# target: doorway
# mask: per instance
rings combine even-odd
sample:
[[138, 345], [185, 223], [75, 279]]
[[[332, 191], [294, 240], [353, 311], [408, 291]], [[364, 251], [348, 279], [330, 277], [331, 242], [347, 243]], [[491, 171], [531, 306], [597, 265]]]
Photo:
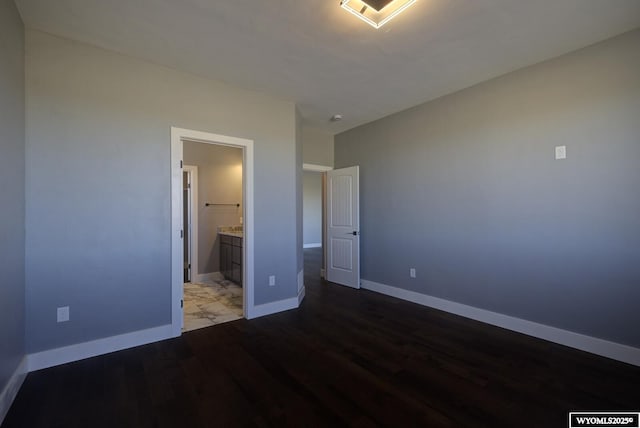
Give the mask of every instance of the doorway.
[[[172, 299], [171, 306], [173, 336], [179, 336], [182, 331], [184, 316], [184, 300], [185, 260], [190, 259], [189, 280], [202, 279], [203, 274], [217, 273], [203, 271], [204, 263], [213, 260], [202, 255], [200, 242], [195, 249], [194, 244], [199, 241], [196, 233], [189, 234], [188, 222], [184, 217], [190, 214], [192, 223], [197, 212], [200, 224], [204, 223], [202, 210], [226, 207], [234, 209], [242, 225], [242, 244], [236, 252], [241, 260], [242, 304], [242, 316], [251, 319], [254, 311], [253, 244], [253, 141], [245, 139], [178, 128], [171, 128], [171, 201], [172, 281]], [[185, 173], [184, 151], [185, 143], [193, 143], [234, 148], [240, 151], [242, 161], [237, 171], [242, 178], [242, 193], [240, 201], [214, 200], [197, 200], [194, 184], [196, 175], [191, 174], [191, 192], [185, 192]], [[191, 214], [185, 207], [185, 197], [191, 199]], [[184, 252], [189, 252], [190, 256], [186, 257]], [[216, 255], [208, 254], [214, 259]]]
[[303, 166], [303, 248], [305, 265], [308, 257], [314, 260], [313, 266], [321, 265], [318, 272], [308, 272], [305, 267], [305, 275], [309, 274], [315, 276], [325, 277], [326, 243], [326, 173], [334, 168], [330, 166], [304, 163]]
[[323, 228], [323, 172], [303, 171], [303, 249], [322, 248]]
[[242, 302], [243, 293], [242, 285], [243, 202], [243, 149], [225, 145], [201, 143], [183, 139], [183, 180], [184, 266], [184, 319], [183, 332], [240, 319], [243, 313]]
[[[322, 203], [322, 245], [321, 253], [316, 248], [319, 244], [308, 242], [315, 239], [303, 238], [305, 258], [321, 258], [322, 267], [319, 276], [330, 282], [360, 289], [360, 235], [359, 212], [359, 166], [337, 169], [331, 167], [311, 164], [303, 164], [303, 235], [307, 233], [307, 222], [315, 222], [312, 213], [304, 212], [307, 207], [311, 209], [314, 191], [307, 188], [306, 183], [308, 179], [313, 184], [313, 176], [308, 173], [321, 173], [322, 185], [321, 199]], [[317, 236], [310, 232], [308, 236]]]

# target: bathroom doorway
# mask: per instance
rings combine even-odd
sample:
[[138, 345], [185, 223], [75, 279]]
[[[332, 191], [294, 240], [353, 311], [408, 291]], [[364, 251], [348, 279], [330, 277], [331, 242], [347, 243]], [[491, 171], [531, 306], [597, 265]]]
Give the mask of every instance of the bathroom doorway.
[[184, 264], [184, 332], [239, 319], [243, 316], [242, 248], [243, 240], [243, 152], [241, 148], [184, 140], [183, 141], [183, 182]]
[[[177, 128], [171, 128], [172, 192], [172, 330], [176, 337], [184, 331], [243, 317], [250, 319], [254, 310], [253, 249], [253, 141], [244, 139]], [[236, 311], [232, 316], [221, 316], [216, 313], [216, 303], [225, 298], [235, 303]], [[207, 319], [188, 326], [186, 318], [200, 312]], [[209, 299], [200, 305], [190, 306], [189, 299], [190, 293], [199, 298]], [[223, 290], [222, 297], [218, 294], [212, 298], [212, 289], [217, 284]], [[196, 285], [207, 287], [189, 291]], [[212, 309], [214, 313], [211, 318], [206, 313]], [[232, 251], [228, 252], [225, 245], [229, 245]], [[230, 262], [230, 268], [224, 267]]]

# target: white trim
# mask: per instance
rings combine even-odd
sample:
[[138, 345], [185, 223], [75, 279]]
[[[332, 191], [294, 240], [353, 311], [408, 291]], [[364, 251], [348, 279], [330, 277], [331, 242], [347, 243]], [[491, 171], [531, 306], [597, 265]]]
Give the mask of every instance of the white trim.
[[169, 324], [161, 326], [110, 337], [95, 340], [30, 354], [27, 357], [29, 372], [105, 354], [142, 345], [166, 339], [173, 337], [172, 325]]
[[327, 173], [323, 173], [321, 178], [322, 186], [322, 262], [320, 274], [321, 278], [325, 278], [325, 269], [327, 265], [327, 188]]
[[297, 297], [297, 306], [299, 306], [303, 299], [304, 299], [306, 291], [304, 283], [304, 269], [303, 269], [298, 272], [297, 277], [298, 296]]
[[252, 313], [253, 317], [251, 318], [256, 318], [298, 308], [298, 297], [294, 297], [282, 300], [259, 305], [256, 305]]
[[437, 309], [514, 331], [538, 338], [613, 359], [640, 367], [640, 349], [625, 345], [569, 331], [502, 314], [462, 304], [431, 296], [367, 280], [361, 280], [362, 288]]
[[173, 331], [173, 337], [181, 336], [181, 326], [183, 322], [182, 308], [183, 290], [183, 253], [182, 242], [180, 238], [180, 231], [182, 228], [182, 189], [182, 169], [179, 164], [182, 161], [183, 145], [179, 131], [171, 127], [171, 311]]
[[297, 275], [297, 287], [298, 293], [304, 286], [304, 269], [303, 269], [299, 271]]
[[224, 280], [224, 275], [220, 272], [211, 272], [209, 273], [193, 275], [192, 280], [192, 282], [199, 283], [219, 282]]
[[27, 375], [27, 367], [28, 365], [26, 356], [24, 356], [18, 365], [2, 391], [0, 394], [0, 426], [4, 420]]
[[303, 248], [307, 249], [308, 248], [320, 248], [322, 247], [322, 243], [311, 243], [307, 244], [303, 244]]
[[316, 172], [324, 172], [328, 171], [333, 170], [333, 167], [329, 166], [313, 164], [303, 163], [303, 171]]
[[191, 274], [191, 282], [198, 274], [198, 221], [198, 166], [192, 165], [184, 165], [182, 170], [189, 173], [190, 189], [190, 195], [191, 201], [189, 209], [189, 213], [191, 216], [190, 254], [191, 268], [190, 270]]
[[182, 225], [182, 196], [181, 185], [182, 175], [180, 165], [183, 152], [183, 140], [243, 148], [243, 216], [244, 220], [243, 267], [243, 309], [245, 318], [250, 319], [255, 317], [254, 312], [254, 155], [253, 140], [184, 129], [171, 126], [171, 200], [172, 212], [171, 216], [172, 268], [171, 280], [172, 288], [172, 301], [171, 306], [173, 333], [174, 337], [180, 336], [183, 313], [180, 303], [183, 297], [182, 242], [179, 236]]

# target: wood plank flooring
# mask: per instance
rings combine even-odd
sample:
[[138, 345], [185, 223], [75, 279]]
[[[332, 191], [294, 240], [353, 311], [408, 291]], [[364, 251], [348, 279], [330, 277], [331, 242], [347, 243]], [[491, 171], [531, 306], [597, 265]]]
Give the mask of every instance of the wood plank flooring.
[[378, 294], [325, 283], [318, 278], [320, 249], [305, 250], [306, 298], [300, 309], [250, 321], [240, 320], [186, 333], [182, 337], [30, 373], [1, 428], [78, 427], [341, 427], [566, 427], [569, 410], [640, 410], [640, 368], [610, 360]]

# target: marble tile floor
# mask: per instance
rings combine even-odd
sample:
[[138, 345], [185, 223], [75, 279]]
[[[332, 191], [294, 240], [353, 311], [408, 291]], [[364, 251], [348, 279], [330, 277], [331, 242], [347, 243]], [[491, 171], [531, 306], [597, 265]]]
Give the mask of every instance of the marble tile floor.
[[241, 287], [230, 281], [224, 280], [220, 281], [213, 281], [205, 283], [184, 283], [184, 321], [183, 332], [189, 331], [222, 323], [239, 319], [243, 317], [243, 291]]

